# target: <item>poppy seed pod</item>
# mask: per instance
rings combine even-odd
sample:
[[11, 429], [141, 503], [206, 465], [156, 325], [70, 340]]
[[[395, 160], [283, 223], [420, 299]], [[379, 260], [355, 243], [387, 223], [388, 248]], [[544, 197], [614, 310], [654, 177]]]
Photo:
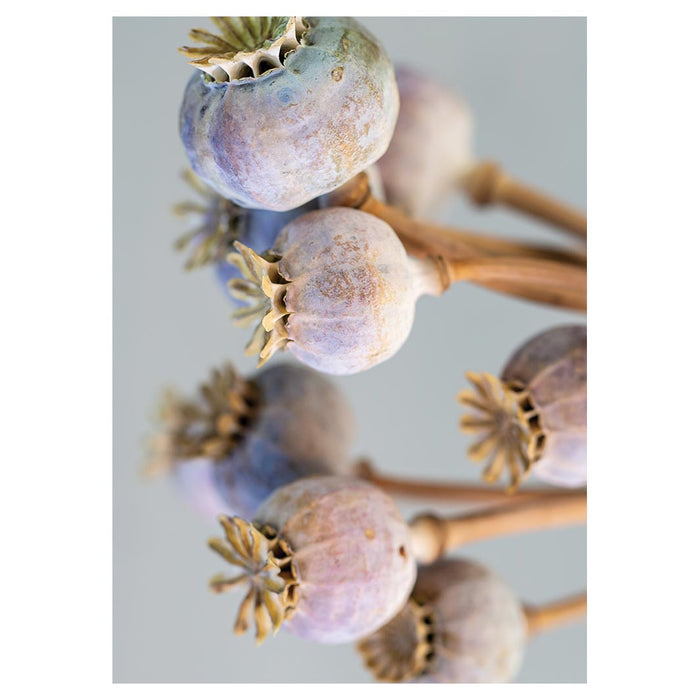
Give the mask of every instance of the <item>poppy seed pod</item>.
[[413, 217], [424, 217], [447, 195], [454, 190], [459, 179], [472, 163], [473, 118], [465, 102], [448, 90], [425, 76], [407, 67], [400, 67], [395, 71], [400, 97], [400, 109], [397, 123], [389, 147], [377, 164], [381, 174], [388, 203], [398, 207]]
[[261, 642], [271, 630], [277, 631], [284, 621], [286, 630], [302, 638], [323, 643], [339, 643], [355, 641], [377, 629], [395, 615], [405, 603], [415, 580], [416, 564], [409, 547], [409, 529], [391, 498], [379, 489], [365, 482], [349, 478], [321, 476], [302, 479], [276, 490], [257, 510], [252, 523], [236, 518], [220, 517], [228, 543], [213, 537], [209, 545], [230, 563], [245, 570], [243, 574], [229, 579], [218, 575], [211, 582], [212, 591], [222, 592], [240, 583], [248, 583], [249, 590], [240, 608], [234, 631], [241, 634], [248, 628], [250, 616], [254, 614], [257, 641]]
[[205, 46], [180, 49], [199, 70], [189, 79], [180, 113], [180, 134], [193, 169], [221, 195], [245, 207], [284, 211], [294, 208], [338, 187], [379, 158], [387, 149], [398, 115], [398, 92], [391, 63], [377, 39], [356, 21], [349, 18], [253, 17], [213, 17], [220, 35], [196, 29], [189, 36]]
[[467, 374], [477, 391], [462, 391], [458, 400], [472, 409], [472, 414], [463, 417], [461, 424], [465, 432], [477, 432], [481, 438], [469, 449], [470, 458], [480, 460], [491, 454], [491, 460], [484, 473], [486, 481], [496, 481], [507, 463], [511, 476], [511, 490], [516, 489], [522, 477], [531, 471], [540, 479], [559, 486], [576, 487], [586, 483], [587, 329], [582, 324], [554, 328], [539, 334], [522, 345], [511, 357], [498, 379], [488, 374]]
[[257, 209], [246, 209], [236, 205], [218, 194], [208, 186], [189, 169], [183, 173], [184, 178], [200, 198], [199, 202], [185, 201], [174, 206], [175, 213], [182, 216], [191, 215], [196, 216], [196, 226], [176, 241], [176, 248], [180, 250], [190, 247], [185, 269], [191, 269], [211, 264], [215, 266], [217, 278], [225, 289], [227, 298], [237, 307], [243, 303], [229, 293], [228, 286], [231, 279], [242, 277], [239, 268], [227, 261], [227, 256], [235, 250], [234, 243], [239, 241], [259, 253], [271, 248], [284, 225], [303, 213], [318, 208], [318, 200], [313, 200], [303, 206], [289, 211], [279, 212]]
[[172, 473], [192, 504], [207, 517], [214, 517], [223, 512], [232, 512], [250, 518], [262, 502], [277, 488], [302, 477], [314, 474], [341, 474], [350, 472], [349, 452], [354, 433], [354, 417], [342, 394], [324, 377], [303, 367], [286, 365], [271, 366], [248, 379], [242, 378], [228, 365], [221, 371], [215, 370], [209, 383], [201, 386], [201, 400], [186, 400], [171, 394], [166, 396], [162, 412], [164, 428], [156, 440], [155, 458], [149, 468]]
[[237, 243], [240, 255], [233, 254], [230, 259], [241, 267], [248, 280], [231, 281], [232, 293], [249, 301], [250, 309], [234, 312], [234, 320], [243, 325], [259, 322], [246, 352], [259, 355], [263, 364], [277, 349], [286, 348], [300, 361], [320, 371], [335, 374], [349, 374], [365, 370], [391, 357], [405, 341], [412, 326], [416, 299], [423, 293], [441, 294], [439, 271], [431, 261], [410, 259], [397, 236], [387, 224], [372, 215], [350, 208], [332, 207], [303, 215], [286, 226], [268, 255], [261, 257]]
[[491, 571], [473, 561], [450, 559], [419, 567], [415, 585], [407, 605], [393, 620], [360, 643], [358, 649], [369, 669], [378, 680], [395, 682], [486, 683], [508, 682], [514, 678], [520, 667], [527, 638], [527, 622], [521, 604], [512, 591]]

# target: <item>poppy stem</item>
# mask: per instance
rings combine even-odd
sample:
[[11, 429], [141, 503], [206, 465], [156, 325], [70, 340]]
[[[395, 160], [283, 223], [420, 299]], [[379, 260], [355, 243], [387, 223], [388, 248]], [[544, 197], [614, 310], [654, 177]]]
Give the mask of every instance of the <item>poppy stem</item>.
[[531, 636], [575, 622], [586, 616], [587, 610], [587, 592], [539, 606], [524, 605], [523, 609], [527, 622], [529, 635]]
[[480, 485], [456, 482], [431, 481], [419, 479], [408, 479], [378, 473], [368, 460], [358, 460], [356, 467], [357, 475], [394, 496], [426, 500], [435, 500], [455, 502], [465, 502], [495, 505], [503, 505], [507, 503], [517, 503], [561, 492], [550, 488], [542, 489], [524, 489], [511, 495], [507, 494], [504, 490]]
[[464, 189], [474, 204], [483, 206], [496, 203], [505, 205], [545, 221], [584, 240], [587, 236], [587, 218], [585, 214], [511, 177], [496, 162], [484, 161], [471, 168], [464, 176], [462, 182]]
[[497, 537], [586, 523], [587, 495], [585, 489], [571, 492], [558, 493], [455, 517], [443, 517], [430, 513], [418, 515], [410, 523], [412, 549], [419, 563], [426, 564], [437, 560], [444, 554], [467, 544]]

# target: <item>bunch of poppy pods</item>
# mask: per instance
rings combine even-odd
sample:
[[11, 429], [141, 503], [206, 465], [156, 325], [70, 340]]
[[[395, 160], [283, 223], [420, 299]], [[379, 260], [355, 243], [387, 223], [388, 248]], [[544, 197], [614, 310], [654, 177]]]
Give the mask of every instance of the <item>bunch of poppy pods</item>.
[[[586, 614], [585, 594], [537, 608], [523, 604], [505, 583], [478, 562], [447, 556], [463, 544], [499, 535], [586, 522], [586, 480], [586, 327], [582, 324], [548, 328], [512, 351], [499, 377], [468, 371], [471, 387], [460, 392], [463, 431], [477, 434], [468, 456], [486, 463], [482, 477], [492, 485], [507, 473], [508, 486], [433, 483], [388, 478], [367, 462], [351, 461], [355, 422], [348, 403], [325, 374], [353, 374], [367, 370], [397, 353], [409, 336], [418, 297], [439, 294], [462, 280], [535, 302], [584, 312], [586, 301], [585, 215], [511, 178], [496, 165], [472, 157], [472, 117], [461, 98], [410, 69], [395, 69], [378, 40], [354, 19], [323, 17], [216, 17], [213, 30], [192, 29], [193, 46], [179, 49], [196, 69], [186, 87], [180, 114], [180, 133], [191, 167], [186, 177], [202, 201], [178, 205], [179, 212], [196, 217], [196, 227], [177, 242], [188, 254], [187, 267], [211, 266], [234, 307], [233, 322], [254, 327], [246, 352], [259, 357], [259, 371], [244, 378], [229, 364], [214, 370], [195, 398], [168, 393], [161, 404], [162, 427], [154, 439], [150, 470], [170, 474], [190, 503], [224, 530], [208, 544], [232, 569], [210, 580], [212, 592], [245, 588], [234, 628], [239, 634], [254, 626], [258, 643], [279, 629], [319, 643], [354, 643], [376, 679], [395, 682], [505, 682], [517, 675], [528, 636]], [[571, 234], [579, 245], [548, 247], [425, 222], [438, 202], [459, 191], [477, 204], [502, 203], [548, 222]], [[410, 494], [484, 503], [478, 511], [448, 518], [430, 512], [405, 521], [392, 497]], [[546, 488], [519, 488], [531, 472], [548, 484]], [[262, 366], [277, 352], [290, 354], [297, 362]]]

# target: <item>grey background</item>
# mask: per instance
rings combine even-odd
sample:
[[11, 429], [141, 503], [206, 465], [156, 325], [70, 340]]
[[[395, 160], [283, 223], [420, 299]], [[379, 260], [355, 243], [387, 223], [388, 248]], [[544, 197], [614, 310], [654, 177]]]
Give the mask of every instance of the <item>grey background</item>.
[[[188, 510], [168, 481], [144, 482], [139, 473], [160, 389], [170, 384], [191, 393], [216, 365], [230, 359], [245, 374], [253, 371], [255, 363], [242, 352], [250, 333], [230, 325], [230, 306], [209, 271], [182, 272], [183, 258], [172, 250], [173, 241], [188, 225], [172, 216], [170, 205], [190, 196], [178, 173], [188, 164], [178, 137], [177, 113], [190, 68], [175, 49], [186, 42], [189, 28], [211, 26], [206, 18], [114, 18], [114, 680], [118, 682], [366, 682], [371, 680], [351, 645], [327, 646], [302, 641], [283, 632], [258, 649], [250, 636], [235, 637], [231, 631], [239, 595], [213, 596], [207, 588], [208, 577], [221, 570], [218, 558], [204, 544], [219, 528]], [[582, 208], [586, 203], [586, 19], [570, 18], [370, 18], [362, 20], [382, 41], [393, 60], [421, 68], [463, 95], [476, 113], [476, 154], [500, 160], [512, 173]], [[420, 299], [411, 338], [394, 358], [363, 374], [335, 379], [356, 410], [358, 426], [356, 455], [369, 455], [384, 472], [476, 481], [480, 470], [464, 458], [468, 439], [456, 428], [461, 412], [454, 395], [465, 386], [465, 370], [498, 372], [512, 350], [533, 334], [559, 323], [581, 322], [581, 315], [540, 307], [460, 283], [439, 299]], [[484, 542], [461, 552], [494, 568], [527, 602], [541, 602], [582, 590], [586, 584], [586, 537], [584, 527]], [[518, 682], [586, 682], [586, 627], [582, 623], [537, 637], [529, 644]], [[477, 211], [455, 197], [436, 218], [446, 222], [554, 243], [562, 238], [546, 227], [503, 211]], [[401, 502], [407, 517], [428, 504]]]

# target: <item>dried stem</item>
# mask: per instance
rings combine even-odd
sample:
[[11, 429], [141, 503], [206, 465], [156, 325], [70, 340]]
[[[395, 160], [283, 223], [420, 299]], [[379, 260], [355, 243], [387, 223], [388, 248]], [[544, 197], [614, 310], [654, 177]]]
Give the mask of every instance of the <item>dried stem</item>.
[[416, 516], [410, 524], [412, 549], [419, 563], [431, 563], [446, 553], [466, 544], [496, 537], [586, 523], [586, 490], [549, 495], [510, 505], [450, 518], [445, 518], [429, 513]]
[[587, 237], [587, 218], [585, 214], [538, 191], [516, 180], [503, 171], [497, 163], [485, 161], [471, 168], [464, 176], [462, 181], [465, 190], [474, 204], [481, 205], [500, 203], [548, 222], [583, 239]]
[[438, 255], [454, 259], [465, 259], [492, 255], [523, 256], [531, 258], [564, 262], [583, 267], [587, 264], [585, 254], [558, 248], [523, 243], [469, 230], [452, 228], [415, 220], [398, 209], [374, 198], [370, 192], [366, 173], [361, 173], [329, 196], [329, 204], [333, 206], [343, 206], [357, 208], [378, 217], [390, 225], [399, 237], [409, 253], [417, 257]]
[[509, 495], [501, 489], [455, 482], [438, 482], [400, 478], [379, 474], [368, 460], [359, 460], [356, 465], [356, 471], [357, 475], [394, 496], [400, 496], [424, 500], [433, 499], [442, 501], [465, 502], [493, 504], [518, 503], [560, 492], [550, 488], [546, 489], [528, 489]]
[[513, 257], [481, 257], [468, 260], [446, 259], [445, 263], [452, 281], [468, 281], [493, 290], [543, 303], [565, 308], [586, 311], [587, 289], [586, 270], [572, 264], [548, 260]]
[[530, 636], [575, 622], [587, 615], [587, 594], [586, 592], [564, 599], [540, 606], [523, 605], [523, 610], [527, 621], [528, 631]]

